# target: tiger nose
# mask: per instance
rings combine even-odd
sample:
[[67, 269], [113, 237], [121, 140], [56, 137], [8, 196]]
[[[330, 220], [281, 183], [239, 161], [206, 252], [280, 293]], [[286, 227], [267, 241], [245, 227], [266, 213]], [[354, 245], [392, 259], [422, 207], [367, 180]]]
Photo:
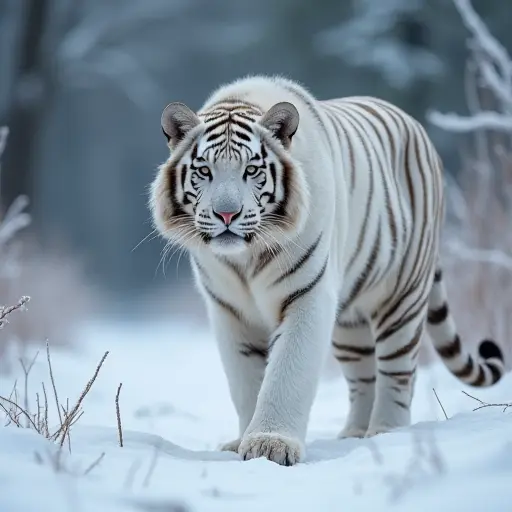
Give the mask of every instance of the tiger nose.
[[230, 225], [234, 217], [235, 218], [239, 214], [241, 210], [236, 211], [224, 212], [220, 211], [218, 212], [214, 210], [214, 214], [220, 218], [221, 218], [225, 225], [228, 226]]

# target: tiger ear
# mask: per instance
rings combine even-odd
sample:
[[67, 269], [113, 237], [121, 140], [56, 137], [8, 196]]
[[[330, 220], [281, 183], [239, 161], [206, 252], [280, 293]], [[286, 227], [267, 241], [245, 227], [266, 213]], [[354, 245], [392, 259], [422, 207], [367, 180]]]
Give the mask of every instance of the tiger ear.
[[188, 132], [200, 123], [200, 119], [198, 117], [189, 107], [182, 103], [178, 102], [172, 102], [164, 110], [161, 117], [161, 122], [162, 130], [166, 138], [171, 149], [174, 149], [178, 143], [182, 140]]
[[296, 108], [292, 103], [286, 102], [280, 102], [271, 107], [265, 114], [260, 121], [261, 125], [273, 133], [273, 134], [283, 145], [287, 149], [290, 147], [292, 138], [298, 127], [300, 117]]

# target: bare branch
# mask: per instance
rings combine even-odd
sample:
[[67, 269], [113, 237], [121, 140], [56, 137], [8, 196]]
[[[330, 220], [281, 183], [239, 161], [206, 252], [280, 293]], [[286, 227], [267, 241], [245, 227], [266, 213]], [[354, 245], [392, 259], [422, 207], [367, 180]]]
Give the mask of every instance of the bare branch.
[[38, 430], [29, 412], [24, 410], [23, 408], [13, 401], [9, 399], [2, 396], [0, 396], [0, 400], [3, 400], [12, 406], [16, 408], [22, 415], [26, 417], [31, 427], [37, 432]]
[[54, 435], [57, 440], [60, 434], [60, 446], [62, 446], [64, 442], [70, 428], [74, 422], [75, 418], [80, 414], [81, 417], [80, 408], [82, 403], [84, 399], [90, 390], [95, 381], [104, 362], [109, 353], [110, 352], [106, 351], [96, 368], [95, 372], [92, 378], [91, 378], [82, 392], [77, 402], [72, 410], [67, 417], [61, 429]]
[[118, 387], [118, 388], [115, 400], [116, 408], [117, 423], [118, 429], [119, 443], [120, 447], [123, 447], [123, 437], [121, 419], [119, 401], [120, 392], [122, 387], [122, 383], [120, 383]]
[[446, 247], [452, 252], [457, 255], [458, 258], [480, 263], [486, 263], [496, 265], [512, 271], [512, 256], [510, 256], [504, 252], [496, 249], [488, 249], [472, 248], [464, 245], [461, 241], [450, 240], [446, 242]]
[[61, 428], [62, 428], [63, 424], [62, 417], [60, 410], [60, 404], [55, 383], [51, 361], [50, 351], [49, 344], [48, 340], [46, 340], [46, 345], [47, 359], [50, 378], [52, 384], [54, 395], [55, 400]]
[[504, 79], [510, 83], [512, 82], [512, 59], [505, 48], [490, 32], [485, 24], [476, 12], [471, 4], [470, 0], [454, 0], [455, 5], [466, 27], [469, 29], [478, 45], [499, 67]]
[[0, 246], [4, 246], [8, 242], [20, 231], [29, 225], [31, 221], [31, 218], [29, 214], [23, 211], [28, 205], [30, 200], [25, 196], [20, 196], [14, 200], [7, 210], [0, 224]]
[[30, 301], [30, 297], [26, 296], [22, 296], [19, 300], [15, 305], [5, 307], [5, 306], [0, 307], [0, 329], [4, 327], [5, 323], [7, 323], [7, 316], [14, 312], [14, 311], [19, 310], [23, 311], [25, 309], [25, 305]]
[[463, 116], [453, 113], [444, 114], [437, 111], [427, 112], [427, 119], [433, 124], [447, 131], [459, 133], [468, 133], [480, 130], [495, 130], [499, 131], [512, 132], [512, 116], [505, 116], [496, 112], [488, 111], [482, 111], [470, 116]]
[[439, 398], [435, 389], [434, 387], [433, 390], [433, 391], [438, 402], [444, 414], [446, 420], [448, 420], [449, 419], [444, 408], [444, 407], [441, 402]]
[[482, 401], [482, 400], [475, 397], [464, 391], [461, 392], [470, 398], [478, 402], [480, 405], [474, 409], [472, 410], [475, 411], [485, 408], [492, 407], [502, 407], [504, 413], [508, 408], [512, 408], [512, 402], [508, 403], [489, 403]]

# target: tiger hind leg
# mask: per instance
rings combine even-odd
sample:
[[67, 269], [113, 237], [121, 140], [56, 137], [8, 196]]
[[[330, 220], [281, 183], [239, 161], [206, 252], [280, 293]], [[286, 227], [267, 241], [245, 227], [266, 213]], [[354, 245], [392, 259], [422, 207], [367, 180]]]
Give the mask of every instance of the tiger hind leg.
[[425, 327], [426, 307], [422, 307], [414, 316], [408, 315], [392, 323], [387, 321], [377, 325], [375, 332], [376, 362], [377, 367], [375, 401], [367, 433], [367, 437], [390, 431], [394, 429], [410, 425], [411, 415], [410, 411], [414, 388], [420, 343]]
[[333, 335], [333, 348], [335, 357], [342, 364], [342, 370], [347, 381], [349, 390], [350, 410], [344, 427], [338, 437], [342, 438], [357, 437], [365, 437], [368, 428], [374, 402], [376, 377], [375, 372], [375, 348], [371, 331], [369, 325], [362, 321], [352, 323], [337, 323]]

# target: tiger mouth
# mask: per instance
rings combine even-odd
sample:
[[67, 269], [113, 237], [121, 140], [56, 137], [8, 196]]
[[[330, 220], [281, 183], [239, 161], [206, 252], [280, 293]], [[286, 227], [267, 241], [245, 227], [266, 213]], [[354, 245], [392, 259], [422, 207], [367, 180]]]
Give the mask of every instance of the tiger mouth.
[[227, 245], [234, 244], [238, 243], [242, 241], [246, 243], [252, 242], [254, 238], [254, 233], [248, 233], [241, 235], [235, 233], [228, 229], [220, 234], [210, 238], [210, 241], [214, 241], [218, 242], [223, 245]]
[[214, 240], [222, 242], [228, 242], [238, 241], [244, 239], [244, 237], [237, 234], [229, 230], [226, 230], [220, 234], [213, 237]]

